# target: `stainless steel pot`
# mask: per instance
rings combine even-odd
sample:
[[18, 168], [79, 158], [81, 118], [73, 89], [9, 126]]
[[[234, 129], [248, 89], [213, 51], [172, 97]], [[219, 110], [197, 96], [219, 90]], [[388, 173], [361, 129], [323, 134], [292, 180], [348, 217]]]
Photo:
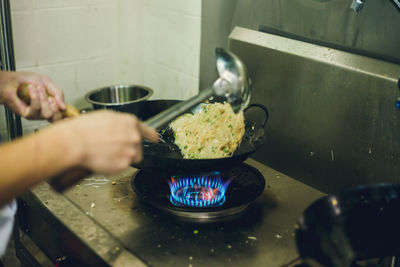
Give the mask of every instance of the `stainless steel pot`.
[[139, 85], [113, 85], [109, 86], [100, 88], [88, 92], [85, 96], [86, 101], [92, 104], [94, 109], [109, 109], [120, 110], [121, 107], [125, 107], [135, 103], [145, 101], [153, 94], [153, 90], [147, 87]]

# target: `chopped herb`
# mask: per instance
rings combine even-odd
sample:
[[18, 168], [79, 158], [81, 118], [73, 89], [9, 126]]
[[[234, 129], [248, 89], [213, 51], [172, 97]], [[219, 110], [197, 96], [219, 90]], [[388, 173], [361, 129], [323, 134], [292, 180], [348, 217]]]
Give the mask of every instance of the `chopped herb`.
[[228, 128], [232, 128], [233, 127], [231, 123], [230, 125], [229, 123]]
[[187, 149], [188, 146], [186, 145], [185, 144], [184, 149]]
[[201, 152], [203, 148], [204, 147], [200, 147], [199, 149], [198, 147], [198, 152]]

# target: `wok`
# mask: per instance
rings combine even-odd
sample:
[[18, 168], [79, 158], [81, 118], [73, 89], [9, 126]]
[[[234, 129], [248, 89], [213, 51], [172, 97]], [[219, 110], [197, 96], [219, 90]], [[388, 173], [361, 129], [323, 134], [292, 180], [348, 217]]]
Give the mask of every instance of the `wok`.
[[315, 260], [321, 265], [308, 264], [310, 266], [332, 266], [337, 267], [358, 266], [356, 262], [362, 260], [395, 256], [400, 256], [400, 185], [388, 184], [376, 184], [374, 185], [360, 186], [337, 194], [329, 195], [318, 200], [312, 204], [304, 211], [297, 224], [296, 237], [296, 243], [301, 258]]
[[[228, 169], [241, 163], [260, 147], [265, 142], [265, 133], [264, 128], [268, 118], [268, 112], [265, 106], [258, 104], [251, 104], [244, 110], [245, 124], [245, 132], [242, 141], [232, 156], [228, 158], [208, 159], [184, 159], [179, 149], [174, 143], [174, 136], [172, 131], [167, 124], [162, 126], [159, 131], [162, 140], [157, 143], [144, 142], [143, 151], [143, 159], [141, 163], [131, 165], [140, 169], [150, 169], [172, 174], [191, 174]], [[180, 101], [178, 100], [152, 100], [138, 103], [131, 107], [124, 108], [120, 111], [136, 114], [135, 115], [145, 122], [148, 119]], [[264, 111], [260, 118], [260, 109]]]

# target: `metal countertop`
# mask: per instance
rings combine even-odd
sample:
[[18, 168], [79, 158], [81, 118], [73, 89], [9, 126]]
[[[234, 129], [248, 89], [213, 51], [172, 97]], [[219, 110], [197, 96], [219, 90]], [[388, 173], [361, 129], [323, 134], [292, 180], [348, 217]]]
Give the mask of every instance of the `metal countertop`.
[[198, 224], [186, 222], [169, 215], [164, 214], [142, 202], [134, 192], [131, 186], [131, 177], [138, 170], [132, 168], [116, 176], [90, 176], [63, 194], [56, 194], [46, 182], [34, 188], [30, 193], [41, 202], [48, 212], [54, 216], [103, 260], [112, 266], [141, 266], [145, 265], [158, 266], [223, 266], [228, 264], [232, 266], [280, 266], [297, 257], [294, 236], [294, 224], [305, 208], [324, 194], [254, 160], [248, 159], [246, 163], [258, 169], [263, 175], [266, 181], [265, 190], [239, 218], [229, 221], [205, 224]]

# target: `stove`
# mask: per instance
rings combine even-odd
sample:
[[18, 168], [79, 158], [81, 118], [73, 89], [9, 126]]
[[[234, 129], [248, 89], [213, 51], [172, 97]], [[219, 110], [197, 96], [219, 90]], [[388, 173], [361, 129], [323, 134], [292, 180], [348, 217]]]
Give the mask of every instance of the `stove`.
[[[171, 189], [168, 182], [180, 179], [195, 178], [192, 183], [194, 191], [186, 191], [189, 200], [208, 200], [207, 191], [197, 188], [211, 182], [201, 179], [204, 175], [189, 175], [182, 177], [138, 170], [133, 168], [114, 176], [92, 175], [62, 194], [55, 193], [47, 183], [38, 185], [28, 194], [23, 196], [19, 208], [21, 228], [46, 254], [51, 260], [77, 258], [92, 266], [227, 266], [281, 266], [298, 256], [294, 238], [294, 225], [304, 209], [324, 194], [265, 165], [248, 158], [245, 163], [226, 171], [207, 173], [217, 180], [211, 187], [218, 190], [214, 192], [218, 198], [221, 186], [231, 179], [225, 190], [225, 200], [220, 202], [215, 201], [206, 207], [194, 207], [189, 203], [171, 203]], [[178, 190], [189, 183], [184, 183], [172, 188]], [[133, 188], [137, 183], [142, 187]]]
[[214, 171], [200, 174], [190, 175], [181, 175], [177, 176], [164, 174], [153, 170], [140, 170], [135, 173], [132, 178], [132, 186], [134, 190], [144, 201], [158, 209], [168, 214], [175, 215], [183, 219], [196, 222], [213, 222], [236, 218], [241, 215], [246, 208], [264, 191], [265, 185], [265, 181], [263, 176], [256, 168], [244, 163], [229, 170], [221, 171]]

